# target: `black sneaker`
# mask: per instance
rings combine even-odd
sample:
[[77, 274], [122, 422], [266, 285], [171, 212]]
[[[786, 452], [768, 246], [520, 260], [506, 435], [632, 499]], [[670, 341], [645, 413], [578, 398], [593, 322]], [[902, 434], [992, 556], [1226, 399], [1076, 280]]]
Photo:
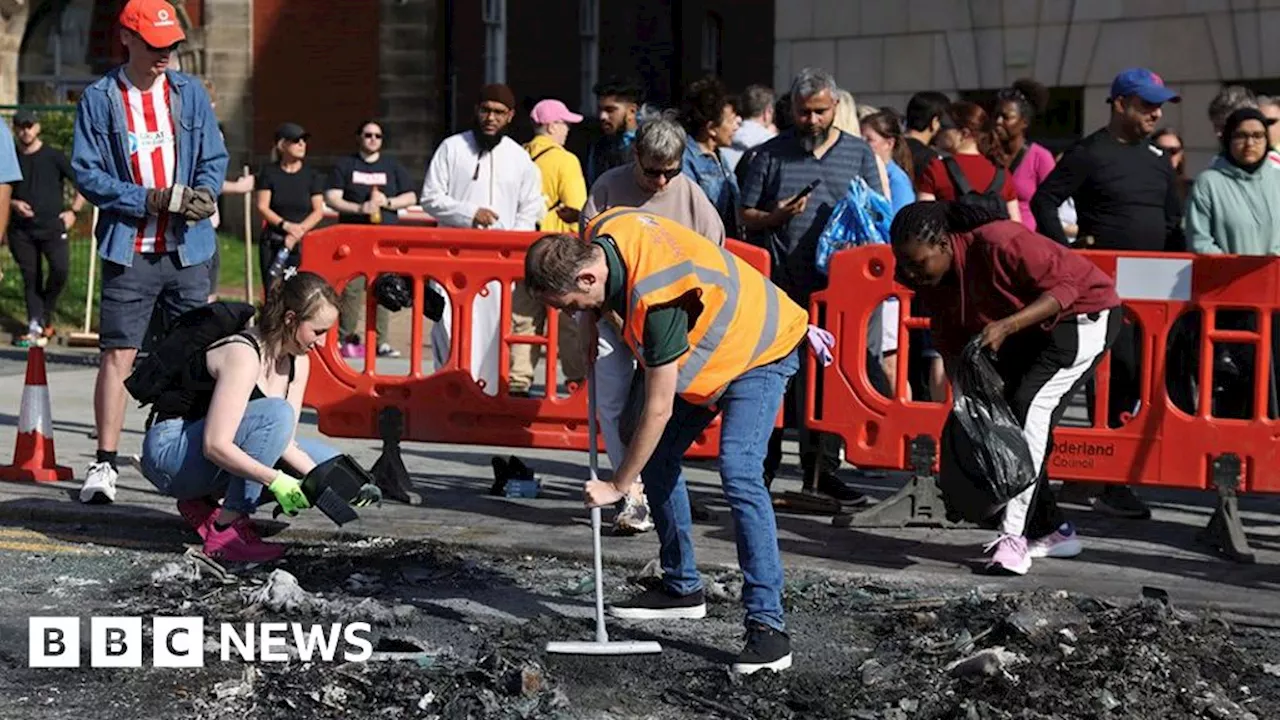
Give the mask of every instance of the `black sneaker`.
[[706, 607], [704, 593], [701, 589], [689, 595], [679, 596], [672, 593], [663, 586], [659, 586], [647, 590], [625, 601], [610, 605], [609, 614], [617, 618], [646, 620], [653, 619], [703, 619], [706, 615]]
[[789, 635], [759, 623], [753, 622], [748, 624], [746, 635], [745, 647], [731, 666], [731, 671], [735, 674], [747, 675], [765, 669], [777, 672], [790, 668], [792, 664], [792, 656]]
[[869, 500], [866, 496], [850, 487], [834, 473], [824, 472], [819, 475], [817, 486], [817, 491], [835, 499], [843, 505], [852, 506], [858, 506], [866, 504]]
[[1129, 519], [1146, 520], [1151, 518], [1151, 510], [1134, 492], [1131, 487], [1124, 485], [1108, 485], [1098, 497], [1094, 500], [1093, 507], [1096, 511], [1116, 517]]

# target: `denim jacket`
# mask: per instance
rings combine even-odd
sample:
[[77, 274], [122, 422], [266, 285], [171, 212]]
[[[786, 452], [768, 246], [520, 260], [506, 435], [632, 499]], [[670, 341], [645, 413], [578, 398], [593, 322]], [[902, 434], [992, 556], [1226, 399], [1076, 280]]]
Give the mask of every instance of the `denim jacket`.
[[[100, 255], [104, 260], [126, 266], [132, 265], [138, 222], [147, 216], [146, 205], [147, 190], [134, 182], [128, 153], [129, 141], [125, 106], [118, 79], [124, 67], [118, 67], [86, 88], [80, 100], [75, 119], [72, 162], [80, 194], [99, 208], [100, 214], [96, 233]], [[228, 162], [228, 155], [208, 96], [202, 85], [192, 77], [175, 71], [167, 71], [166, 76], [170, 86], [170, 108], [176, 136], [175, 183], [210, 190], [216, 197], [220, 194]], [[181, 222], [175, 224], [179, 261], [184, 266], [196, 265], [213, 257], [216, 247], [216, 234], [210, 218], [191, 225]]]

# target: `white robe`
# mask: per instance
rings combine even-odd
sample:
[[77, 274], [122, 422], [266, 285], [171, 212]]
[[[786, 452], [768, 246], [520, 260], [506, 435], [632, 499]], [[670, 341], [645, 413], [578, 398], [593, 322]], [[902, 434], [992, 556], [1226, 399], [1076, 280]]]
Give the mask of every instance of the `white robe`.
[[[482, 155], [471, 130], [448, 137], [437, 149], [427, 169], [420, 201], [423, 208], [442, 227], [470, 228], [477, 209], [487, 208], [499, 216], [489, 230], [534, 230], [546, 209], [540, 172], [526, 151], [511, 139], [504, 137], [495, 149]], [[501, 302], [501, 285], [495, 281], [485, 285], [487, 296], [476, 296], [473, 305], [470, 363], [472, 377], [484, 383], [484, 392], [495, 396], [498, 391], [499, 325]], [[434, 282], [430, 285], [447, 298], [443, 320], [433, 326], [431, 334], [434, 364], [437, 370], [447, 362], [451, 340], [451, 301], [445, 288]]]

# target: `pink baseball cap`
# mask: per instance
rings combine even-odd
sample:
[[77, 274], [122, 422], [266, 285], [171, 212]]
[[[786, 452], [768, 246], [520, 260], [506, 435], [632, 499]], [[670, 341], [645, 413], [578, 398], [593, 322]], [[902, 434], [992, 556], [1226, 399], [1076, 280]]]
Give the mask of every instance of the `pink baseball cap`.
[[582, 115], [571, 112], [562, 101], [554, 99], [547, 99], [539, 102], [533, 107], [530, 114], [532, 121], [536, 124], [543, 125], [555, 122], [564, 122], [570, 124], [580, 123], [583, 119]]

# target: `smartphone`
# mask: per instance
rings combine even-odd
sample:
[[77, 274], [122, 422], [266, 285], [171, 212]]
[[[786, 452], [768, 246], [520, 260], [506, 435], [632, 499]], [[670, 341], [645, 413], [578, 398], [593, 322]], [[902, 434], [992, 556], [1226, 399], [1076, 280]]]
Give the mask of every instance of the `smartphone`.
[[818, 178], [813, 181], [802, 189], [788, 205], [793, 205], [813, 192], [822, 183], [822, 179]]

